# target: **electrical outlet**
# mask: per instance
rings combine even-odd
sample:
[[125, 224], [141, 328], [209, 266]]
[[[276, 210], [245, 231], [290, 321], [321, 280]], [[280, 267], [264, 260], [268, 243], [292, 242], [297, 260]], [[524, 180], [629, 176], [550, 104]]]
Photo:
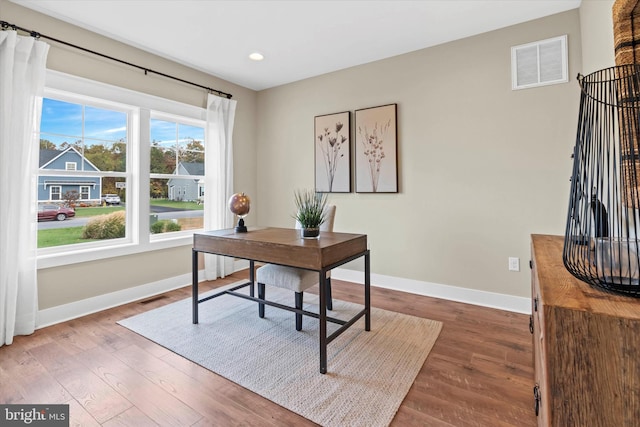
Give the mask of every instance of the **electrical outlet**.
[[509, 257], [508, 262], [509, 260], [509, 268], [508, 266], [509, 271], [520, 271], [519, 260], [519, 258], [517, 257]]

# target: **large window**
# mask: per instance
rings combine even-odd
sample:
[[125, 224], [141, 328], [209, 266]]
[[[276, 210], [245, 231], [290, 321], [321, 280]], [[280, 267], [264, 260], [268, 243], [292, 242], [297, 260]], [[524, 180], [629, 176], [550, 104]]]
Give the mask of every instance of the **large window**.
[[[191, 243], [193, 231], [203, 228], [203, 216], [205, 128], [205, 109], [94, 82], [49, 70], [43, 102], [39, 133], [40, 145], [40, 161], [38, 167], [38, 207], [47, 206], [47, 217], [38, 222], [39, 267], [53, 266]], [[51, 208], [61, 210], [65, 215], [51, 215]]]

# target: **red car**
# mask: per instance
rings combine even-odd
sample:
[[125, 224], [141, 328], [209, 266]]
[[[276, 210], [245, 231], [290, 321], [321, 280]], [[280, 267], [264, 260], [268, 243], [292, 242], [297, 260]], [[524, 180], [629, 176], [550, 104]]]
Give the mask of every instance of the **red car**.
[[38, 208], [38, 221], [45, 220], [54, 220], [62, 221], [68, 218], [74, 217], [75, 213], [74, 209], [55, 205], [40, 205]]

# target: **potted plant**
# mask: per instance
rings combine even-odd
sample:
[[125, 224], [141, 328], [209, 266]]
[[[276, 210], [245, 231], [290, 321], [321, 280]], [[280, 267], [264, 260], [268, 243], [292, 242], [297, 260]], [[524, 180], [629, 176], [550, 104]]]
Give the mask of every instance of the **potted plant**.
[[311, 190], [295, 190], [294, 197], [297, 211], [294, 217], [301, 226], [303, 238], [318, 238], [321, 226], [326, 220], [327, 193], [317, 193]]

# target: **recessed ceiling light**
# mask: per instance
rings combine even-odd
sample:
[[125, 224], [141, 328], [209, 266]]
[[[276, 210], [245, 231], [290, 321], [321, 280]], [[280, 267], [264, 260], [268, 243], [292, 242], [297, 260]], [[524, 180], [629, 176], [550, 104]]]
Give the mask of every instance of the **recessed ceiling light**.
[[255, 61], [260, 61], [264, 59], [264, 57], [261, 53], [257, 52], [256, 52], [249, 54], [249, 58]]

